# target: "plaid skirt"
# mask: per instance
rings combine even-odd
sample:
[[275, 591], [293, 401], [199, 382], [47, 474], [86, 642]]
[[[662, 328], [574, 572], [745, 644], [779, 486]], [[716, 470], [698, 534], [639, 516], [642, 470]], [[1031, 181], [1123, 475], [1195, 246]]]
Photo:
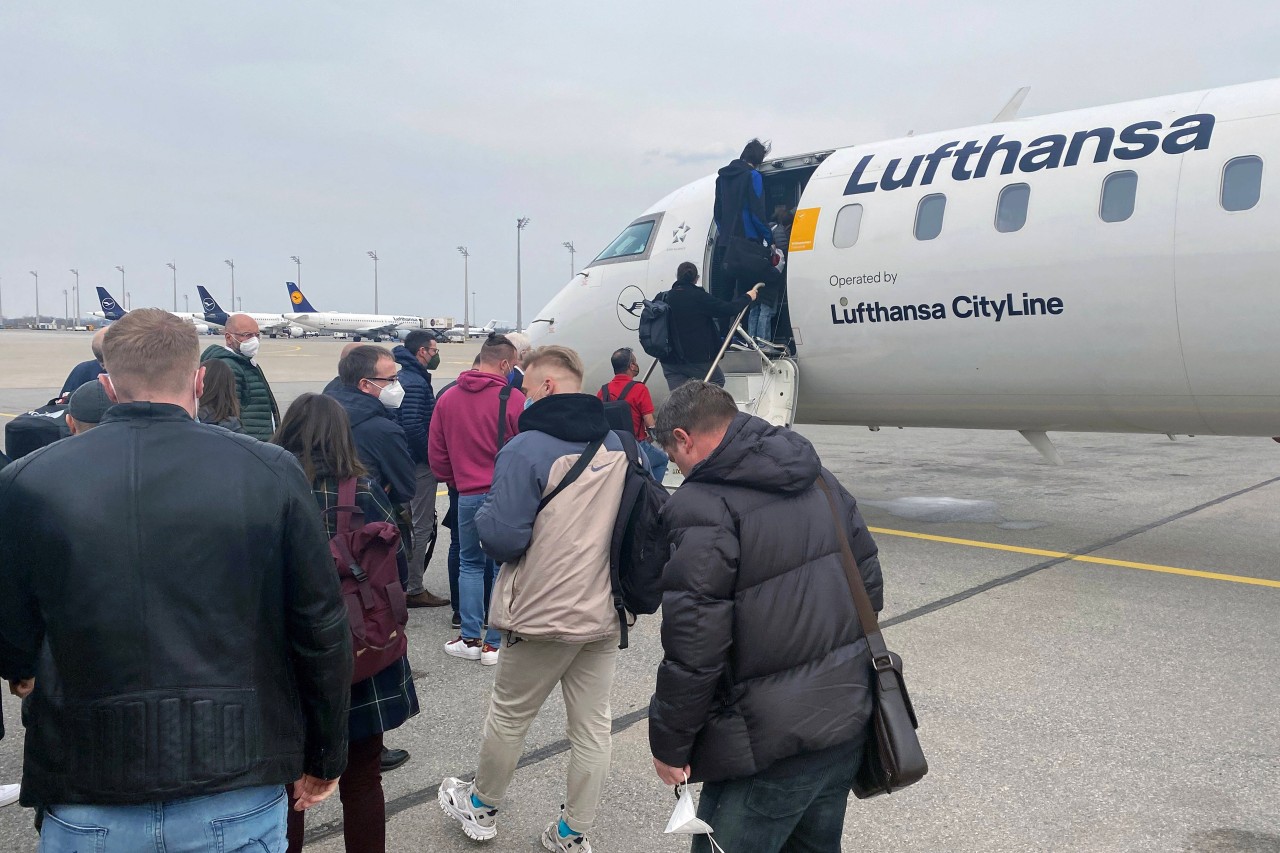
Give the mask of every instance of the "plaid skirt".
[[372, 676], [352, 685], [349, 721], [349, 740], [354, 741], [363, 739], [398, 727], [411, 717], [419, 713], [419, 707], [408, 658], [404, 657]]

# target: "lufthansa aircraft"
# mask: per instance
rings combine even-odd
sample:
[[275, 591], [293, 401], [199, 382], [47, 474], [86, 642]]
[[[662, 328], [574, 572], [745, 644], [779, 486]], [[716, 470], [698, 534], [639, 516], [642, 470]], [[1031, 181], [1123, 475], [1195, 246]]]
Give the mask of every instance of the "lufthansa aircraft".
[[[128, 311], [120, 307], [118, 303], [104, 287], [98, 286], [96, 289], [102, 312], [90, 312], [91, 316], [100, 317], [109, 321], [114, 321], [122, 318]], [[210, 330], [210, 325], [197, 318], [200, 316], [189, 312], [171, 312], [174, 316], [194, 326], [198, 334], [208, 334]]]
[[[284, 337], [299, 338], [304, 336], [305, 328], [285, 320], [281, 314], [260, 313], [239, 311], [231, 313], [240, 313], [249, 316], [258, 324], [260, 332], [272, 338]], [[224, 327], [229, 315], [203, 285], [196, 285], [201, 302], [204, 320], [212, 326], [220, 329]]]
[[[767, 211], [782, 203], [795, 210], [786, 268], [788, 282], [775, 341], [790, 348], [792, 358], [730, 352], [724, 366], [739, 405], [777, 423], [793, 422], [1018, 430], [1051, 461], [1058, 461], [1046, 431], [1058, 430], [1275, 436], [1280, 432], [1280, 79], [1032, 118], [1012, 119], [1013, 103], [992, 124], [771, 160], [762, 167]], [[712, 292], [724, 294], [712, 259], [714, 174], [673, 192], [638, 218], [539, 313], [530, 330], [536, 344], [562, 342], [582, 350], [590, 371], [587, 388], [608, 378], [611, 351], [636, 344], [640, 303], [669, 287], [680, 261], [696, 262]]]
[[285, 282], [291, 303], [297, 308], [297, 313], [285, 313], [282, 318], [300, 326], [320, 332], [329, 333], [338, 332], [353, 333], [354, 340], [358, 341], [363, 337], [377, 340], [384, 336], [398, 339], [400, 331], [428, 328], [422, 318], [394, 315], [356, 314], [317, 311], [309, 302], [295, 282]]

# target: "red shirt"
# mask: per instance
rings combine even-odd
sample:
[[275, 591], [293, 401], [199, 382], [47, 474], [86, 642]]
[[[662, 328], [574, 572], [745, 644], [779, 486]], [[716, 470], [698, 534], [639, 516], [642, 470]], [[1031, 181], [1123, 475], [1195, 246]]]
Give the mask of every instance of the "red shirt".
[[[607, 386], [610, 401], [618, 400], [623, 388], [629, 383], [634, 381], [635, 385], [627, 395], [626, 400], [630, 405], [632, 413], [634, 430], [637, 440], [642, 441], [647, 438], [647, 431], [644, 424], [644, 416], [653, 414], [655, 410], [650, 393], [645, 384], [626, 374], [620, 374], [615, 376]], [[596, 397], [604, 399], [599, 391]]]

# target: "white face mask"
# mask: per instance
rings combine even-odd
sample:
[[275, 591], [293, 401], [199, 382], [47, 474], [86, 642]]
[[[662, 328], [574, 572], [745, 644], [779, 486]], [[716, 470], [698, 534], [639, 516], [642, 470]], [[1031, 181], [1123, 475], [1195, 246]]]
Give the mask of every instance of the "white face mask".
[[706, 834], [713, 849], [724, 853], [711, 835], [714, 831], [707, 823], [696, 816], [696, 806], [687, 783], [681, 786], [682, 791], [672, 815], [664, 831], [667, 834]]
[[393, 410], [398, 409], [402, 404], [405, 394], [403, 387], [398, 380], [389, 383], [381, 391], [379, 395], [379, 399], [386, 408]]
[[255, 357], [259, 350], [260, 343], [259, 338], [251, 338], [239, 343], [239, 353], [245, 357], [251, 359]]

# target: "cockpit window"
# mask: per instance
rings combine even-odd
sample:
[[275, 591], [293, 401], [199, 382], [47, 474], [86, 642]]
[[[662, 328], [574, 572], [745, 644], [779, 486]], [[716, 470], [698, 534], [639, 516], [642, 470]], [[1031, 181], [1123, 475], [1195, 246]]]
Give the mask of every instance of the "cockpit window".
[[645, 254], [656, 226], [656, 220], [647, 220], [630, 224], [592, 263], [615, 259], [626, 258]]

